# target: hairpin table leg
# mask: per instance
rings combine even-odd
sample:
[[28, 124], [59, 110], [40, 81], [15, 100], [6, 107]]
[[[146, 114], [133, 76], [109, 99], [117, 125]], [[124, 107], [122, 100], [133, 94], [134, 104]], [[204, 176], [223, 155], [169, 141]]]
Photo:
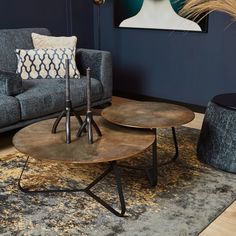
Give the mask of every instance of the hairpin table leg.
[[[45, 194], [52, 193], [60, 193], [65, 192], [67, 193], [84, 192], [87, 194], [103, 206], [112, 213], [116, 215], [116, 216], [123, 217], [126, 211], [125, 199], [124, 198], [121, 180], [120, 174], [120, 170], [119, 170], [116, 162], [115, 161], [110, 163], [109, 167], [99, 176], [93, 181], [85, 188], [77, 189], [65, 189], [39, 190], [32, 190], [22, 187], [21, 182], [23, 175], [28, 163], [29, 157], [27, 157], [27, 158], [22, 169], [18, 182], [18, 186], [21, 191], [28, 194], [40, 194], [47, 193]], [[104, 200], [99, 197], [90, 190], [111, 172], [115, 175], [116, 186], [119, 198], [120, 206], [120, 211], [114, 208]]]

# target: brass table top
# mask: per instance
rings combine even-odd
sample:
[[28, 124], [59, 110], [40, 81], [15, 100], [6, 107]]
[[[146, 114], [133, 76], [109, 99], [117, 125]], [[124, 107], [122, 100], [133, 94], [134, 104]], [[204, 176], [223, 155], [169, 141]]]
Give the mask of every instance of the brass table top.
[[179, 126], [187, 123], [193, 120], [195, 116], [193, 112], [189, 109], [182, 106], [167, 103], [157, 102], [148, 102], [136, 101], [132, 101], [123, 104], [117, 105], [113, 105], [104, 109], [102, 112], [102, 116], [108, 121], [118, 125], [136, 128], [150, 129], [157, 128], [166, 128]]
[[65, 120], [61, 121], [58, 127], [58, 132], [52, 135], [51, 130], [55, 119], [52, 119], [39, 122], [24, 128], [15, 134], [13, 141], [14, 146], [21, 152], [36, 159], [51, 161], [59, 161], [77, 163], [91, 163], [108, 162], [131, 157], [145, 150], [153, 144], [155, 138], [152, 132], [117, 126], [108, 122], [101, 117], [95, 116], [93, 117], [101, 130], [103, 137], [98, 137], [94, 131], [94, 144], [88, 144], [87, 133], [84, 133], [81, 138], [77, 138], [76, 135], [79, 127], [78, 122], [73, 116], [71, 120], [72, 140], [71, 144], [66, 144], [65, 141], [66, 137], [65, 130]]

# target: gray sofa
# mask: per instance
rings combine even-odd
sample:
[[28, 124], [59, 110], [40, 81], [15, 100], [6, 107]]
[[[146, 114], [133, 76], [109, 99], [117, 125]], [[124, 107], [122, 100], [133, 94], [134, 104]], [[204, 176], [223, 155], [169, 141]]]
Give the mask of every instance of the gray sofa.
[[[32, 49], [33, 46], [30, 33], [34, 32], [39, 34], [50, 35], [49, 29], [41, 28], [28, 29], [0, 30], [0, 133], [24, 126], [41, 120], [57, 116], [64, 107], [65, 103], [65, 79], [41, 79], [23, 80], [15, 73], [17, 66], [17, 59], [15, 53], [15, 49]], [[91, 68], [92, 106], [105, 104], [111, 102], [112, 90], [112, 68], [111, 55], [109, 52], [85, 49], [77, 49], [76, 54], [76, 59], [78, 68], [81, 74], [81, 79], [71, 79], [71, 94], [73, 107], [78, 110], [82, 110], [86, 105], [86, 79], [85, 75], [87, 66]]]

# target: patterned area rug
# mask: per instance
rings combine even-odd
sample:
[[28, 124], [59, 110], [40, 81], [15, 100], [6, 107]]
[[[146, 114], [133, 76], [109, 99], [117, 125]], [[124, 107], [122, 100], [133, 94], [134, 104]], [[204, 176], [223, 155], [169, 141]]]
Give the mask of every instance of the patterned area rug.
[[[177, 129], [180, 151], [180, 158], [174, 163], [159, 167], [158, 184], [155, 188], [150, 188], [146, 177], [143, 172], [131, 170], [122, 170], [122, 178], [127, 208], [126, 217], [122, 218], [116, 217], [84, 193], [65, 194], [67, 193], [28, 195], [20, 192], [17, 187], [17, 181], [26, 156], [19, 153], [6, 156], [0, 158], [0, 235], [94, 235], [99, 236], [128, 235], [150, 235], [171, 236], [196, 235], [223, 211], [236, 197], [236, 175], [216, 170], [199, 162], [196, 157], [196, 145], [199, 134], [198, 130], [183, 127]], [[84, 165], [48, 163], [31, 159], [22, 183], [25, 187], [36, 188], [51, 188], [58, 186], [71, 188], [87, 184], [102, 172], [107, 167], [103, 165]], [[159, 132], [158, 145], [158, 156], [159, 162], [167, 161], [173, 154], [174, 150], [171, 135], [171, 130], [164, 129]], [[115, 205], [117, 198], [113, 176], [109, 175], [98, 185], [93, 189], [98, 195]], [[131, 165], [146, 165], [150, 162], [151, 150], [147, 151], [126, 162]]]

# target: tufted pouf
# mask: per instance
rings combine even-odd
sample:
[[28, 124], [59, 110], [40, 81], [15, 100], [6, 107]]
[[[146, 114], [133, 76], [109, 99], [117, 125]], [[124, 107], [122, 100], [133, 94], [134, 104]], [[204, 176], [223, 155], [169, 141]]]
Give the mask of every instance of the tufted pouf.
[[198, 158], [203, 162], [222, 170], [230, 172], [236, 173], [236, 93], [232, 94], [223, 94], [215, 96], [209, 104], [208, 104], [205, 115], [201, 131], [197, 149]]

